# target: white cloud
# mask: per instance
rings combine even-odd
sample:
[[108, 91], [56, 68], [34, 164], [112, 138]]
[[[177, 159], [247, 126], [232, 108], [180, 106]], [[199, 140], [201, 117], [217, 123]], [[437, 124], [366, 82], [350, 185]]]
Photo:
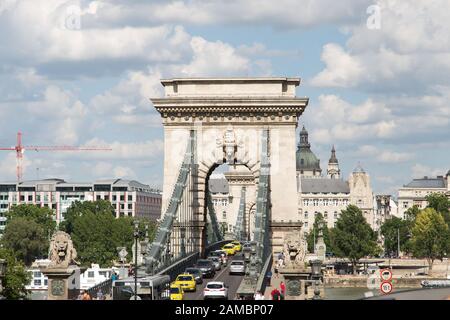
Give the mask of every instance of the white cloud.
[[440, 175], [444, 176], [448, 169], [444, 168], [445, 167], [439, 168], [433, 168], [426, 165], [421, 164], [417, 163], [418, 164], [414, 164], [411, 168], [411, 177], [414, 178], [421, 178], [425, 176], [430, 177], [435, 177], [439, 175]]
[[414, 158], [414, 154], [405, 152], [400, 152], [386, 149], [386, 148], [377, 147], [373, 145], [362, 145], [357, 149], [356, 155], [361, 156], [367, 158], [372, 158], [381, 163], [399, 163], [406, 162]]
[[[186, 1], [153, 1], [148, 3], [138, 2], [134, 4], [122, 1], [101, 3], [95, 11], [95, 22], [88, 19], [90, 23], [101, 25], [116, 23], [124, 24], [131, 21], [136, 24], [157, 23], [178, 23], [200, 25], [215, 25], [219, 24], [232, 25], [257, 25], [261, 24], [268, 25], [278, 28], [296, 28], [317, 25], [321, 23], [346, 23], [357, 20], [364, 14], [368, 5], [372, 4], [373, 0], [343, 0], [338, 3], [330, 0], [306, 0], [301, 2], [294, 0], [280, 0], [275, 2], [270, 0], [222, 1], [184, 0]], [[124, 2], [128, 6], [121, 6], [120, 2]]]
[[326, 68], [317, 75], [311, 80], [311, 84], [315, 86], [346, 87], [350, 87], [355, 86], [365, 73], [363, 65], [359, 60], [346, 53], [342, 47], [337, 44], [329, 43], [324, 46], [321, 59], [326, 65]]
[[450, 79], [447, 75], [450, 71], [450, 40], [447, 33], [450, 28], [450, 21], [444, 12], [448, 11], [448, 0], [440, 0], [429, 2], [408, 2], [397, 0], [380, 0], [376, 2], [381, 8], [381, 29], [368, 29], [365, 23], [349, 26], [345, 29], [351, 36], [344, 47], [330, 42], [323, 46], [322, 59], [326, 67], [314, 77], [311, 82], [314, 86], [331, 87], [360, 88], [367, 91], [409, 91], [413, 93], [423, 92], [435, 85], [450, 85]]
[[194, 53], [192, 61], [187, 65], [183, 66], [180, 71], [183, 76], [205, 76], [215, 74], [235, 75], [250, 71], [250, 63], [248, 59], [238, 55], [233, 47], [220, 41], [213, 42], [209, 42], [200, 37], [193, 37], [191, 41], [191, 46]]

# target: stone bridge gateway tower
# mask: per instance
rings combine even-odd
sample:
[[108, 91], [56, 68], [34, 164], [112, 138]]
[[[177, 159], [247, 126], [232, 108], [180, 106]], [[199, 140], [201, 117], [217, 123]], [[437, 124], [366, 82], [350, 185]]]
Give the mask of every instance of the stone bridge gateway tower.
[[[257, 185], [259, 176], [261, 136], [264, 128], [269, 131], [270, 178], [271, 226], [271, 239], [274, 252], [281, 251], [285, 233], [301, 227], [297, 206], [296, 163], [296, 129], [299, 117], [307, 106], [309, 99], [295, 97], [295, 89], [300, 83], [300, 78], [268, 77], [266, 78], [181, 78], [162, 80], [161, 82], [165, 89], [165, 97], [151, 99], [156, 110], [161, 114], [164, 128], [164, 179], [162, 205], [162, 215], [166, 211], [188, 143], [191, 129], [196, 131], [196, 146], [195, 155], [197, 166], [195, 177], [187, 188], [189, 195], [187, 199], [190, 214], [178, 218], [174, 226], [174, 230], [183, 224], [183, 231], [188, 242], [188, 250], [202, 250], [205, 248], [207, 212], [206, 200], [209, 175], [218, 166], [225, 163], [231, 166], [245, 165], [253, 175]], [[248, 199], [254, 203], [256, 199]]]

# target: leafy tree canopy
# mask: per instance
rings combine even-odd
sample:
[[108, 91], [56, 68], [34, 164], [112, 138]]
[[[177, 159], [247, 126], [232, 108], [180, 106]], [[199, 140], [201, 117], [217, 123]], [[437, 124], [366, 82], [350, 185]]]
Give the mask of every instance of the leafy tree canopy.
[[327, 252], [333, 252], [331, 245], [330, 236], [330, 231], [324, 218], [321, 213], [319, 213], [315, 216], [315, 220], [313, 226], [313, 227], [309, 232], [307, 236], [308, 250], [310, 252], [314, 252], [315, 242], [314, 244], [315, 240], [317, 243], [317, 239], [319, 232], [319, 228], [320, 224], [322, 226], [322, 230], [324, 242], [325, 243]]
[[398, 242], [400, 242], [400, 250], [404, 252], [410, 252], [410, 244], [409, 240], [410, 236], [410, 227], [411, 223], [407, 220], [404, 220], [396, 217], [392, 217], [392, 218], [385, 221], [381, 227], [381, 233], [384, 237], [384, 244], [386, 253], [390, 254], [394, 253], [398, 255]]
[[344, 257], [350, 259], [354, 267], [354, 272], [356, 272], [356, 264], [358, 260], [365, 256], [376, 254], [379, 249], [376, 242], [377, 237], [375, 233], [367, 222], [359, 208], [353, 205], [349, 205], [347, 209], [343, 210], [341, 215], [337, 221], [331, 237], [332, 246], [335, 254], [340, 257]]
[[54, 219], [54, 214], [53, 210], [47, 207], [40, 207], [35, 205], [27, 204], [22, 204], [20, 205], [12, 206], [10, 210], [6, 214], [8, 221], [18, 217], [26, 218], [28, 220], [32, 220], [41, 226], [44, 230], [45, 235], [50, 238], [56, 228], [56, 223]]
[[46, 258], [48, 254], [49, 241], [43, 227], [34, 220], [23, 217], [15, 217], [9, 221], [5, 229], [1, 242], [4, 247], [12, 250], [18, 259], [19, 259], [25, 263], [29, 267], [36, 258]]
[[[129, 217], [123, 217], [115, 218], [115, 213], [114, 209], [108, 201], [100, 200], [93, 202], [75, 202], [68, 210], [65, 216], [67, 220], [60, 224], [60, 229], [67, 232], [72, 235], [71, 236], [78, 254], [78, 258], [83, 265], [88, 266], [92, 263], [97, 263], [103, 266], [111, 266], [114, 260], [118, 260], [118, 256], [117, 247], [126, 247], [129, 253], [127, 257], [129, 262], [133, 256], [131, 250], [134, 239], [133, 235], [134, 231], [133, 218]], [[142, 241], [145, 234], [145, 224], [148, 224], [148, 232], [150, 241], [153, 240], [156, 230], [156, 223], [146, 218], [136, 218], [140, 221], [139, 228]]]
[[23, 263], [17, 260], [13, 251], [9, 249], [4, 248], [0, 248], [0, 259], [4, 259], [7, 264], [6, 273], [2, 283], [3, 287], [2, 295], [7, 299], [11, 300], [24, 299], [29, 293], [25, 286], [31, 281], [31, 275], [27, 272]]
[[436, 259], [442, 259], [450, 247], [449, 243], [450, 239], [447, 224], [446, 224], [442, 215], [432, 208], [426, 208], [420, 212], [415, 221], [414, 227], [412, 229], [413, 238], [412, 239], [412, 246], [413, 254], [417, 257], [427, 259], [431, 270], [435, 258]]
[[428, 208], [432, 208], [434, 209], [439, 213], [443, 215], [444, 219], [448, 226], [450, 226], [450, 199], [448, 199], [446, 195], [439, 193], [433, 193], [426, 196], [426, 199], [428, 203]]

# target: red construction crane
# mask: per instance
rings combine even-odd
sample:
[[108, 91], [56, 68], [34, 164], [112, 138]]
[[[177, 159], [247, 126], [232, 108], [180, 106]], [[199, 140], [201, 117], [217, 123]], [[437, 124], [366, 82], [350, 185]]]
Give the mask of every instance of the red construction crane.
[[100, 150], [107, 151], [111, 151], [112, 149], [105, 147], [97, 147], [93, 146], [89, 147], [64, 146], [26, 146], [22, 145], [22, 133], [19, 131], [17, 134], [17, 141], [16, 146], [12, 147], [0, 147], [0, 150], [7, 151], [15, 151], [16, 153], [17, 165], [16, 169], [17, 179], [18, 183], [22, 181], [22, 164], [23, 154], [25, 150], [44, 151], [96, 151]]

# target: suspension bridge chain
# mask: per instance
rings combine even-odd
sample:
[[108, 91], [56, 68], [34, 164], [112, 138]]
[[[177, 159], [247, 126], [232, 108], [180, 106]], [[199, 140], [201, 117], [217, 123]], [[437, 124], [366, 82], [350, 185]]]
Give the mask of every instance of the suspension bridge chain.
[[211, 243], [217, 242], [223, 240], [223, 237], [221, 233], [219, 228], [219, 224], [217, 218], [210, 193], [211, 192], [207, 192], [207, 200], [206, 198], [207, 203], [207, 207], [211, 223], [211, 228], [210, 232], [211, 236], [210, 239]]
[[239, 209], [236, 221], [235, 229], [235, 236], [238, 241], [242, 241], [246, 240], [245, 233], [244, 222], [246, 203], [245, 197], [246, 193], [246, 188], [242, 187], [241, 191], [241, 195]]
[[176, 220], [183, 208], [182, 203], [185, 203], [185, 209], [190, 210], [189, 205], [183, 195], [188, 195], [190, 192], [185, 192], [189, 187], [191, 174], [195, 166], [196, 140], [196, 132], [191, 130], [187, 148], [170, 200], [162, 221], [159, 226], [154, 240], [145, 259], [146, 269], [147, 273], [154, 274], [170, 264], [170, 263], [186, 255], [185, 248], [185, 234], [181, 234], [179, 256], [171, 256], [170, 250], [171, 244], [171, 235], [173, 231], [173, 227]]
[[261, 142], [261, 164], [256, 203], [255, 223], [254, 236], [254, 241], [256, 241], [256, 255], [253, 259], [257, 260], [250, 263], [250, 274], [255, 278], [257, 278], [263, 267], [264, 262], [270, 254], [271, 249], [270, 246], [270, 235], [269, 231], [270, 225], [270, 198], [269, 194], [270, 190], [270, 169], [269, 146], [269, 130], [263, 130]]

